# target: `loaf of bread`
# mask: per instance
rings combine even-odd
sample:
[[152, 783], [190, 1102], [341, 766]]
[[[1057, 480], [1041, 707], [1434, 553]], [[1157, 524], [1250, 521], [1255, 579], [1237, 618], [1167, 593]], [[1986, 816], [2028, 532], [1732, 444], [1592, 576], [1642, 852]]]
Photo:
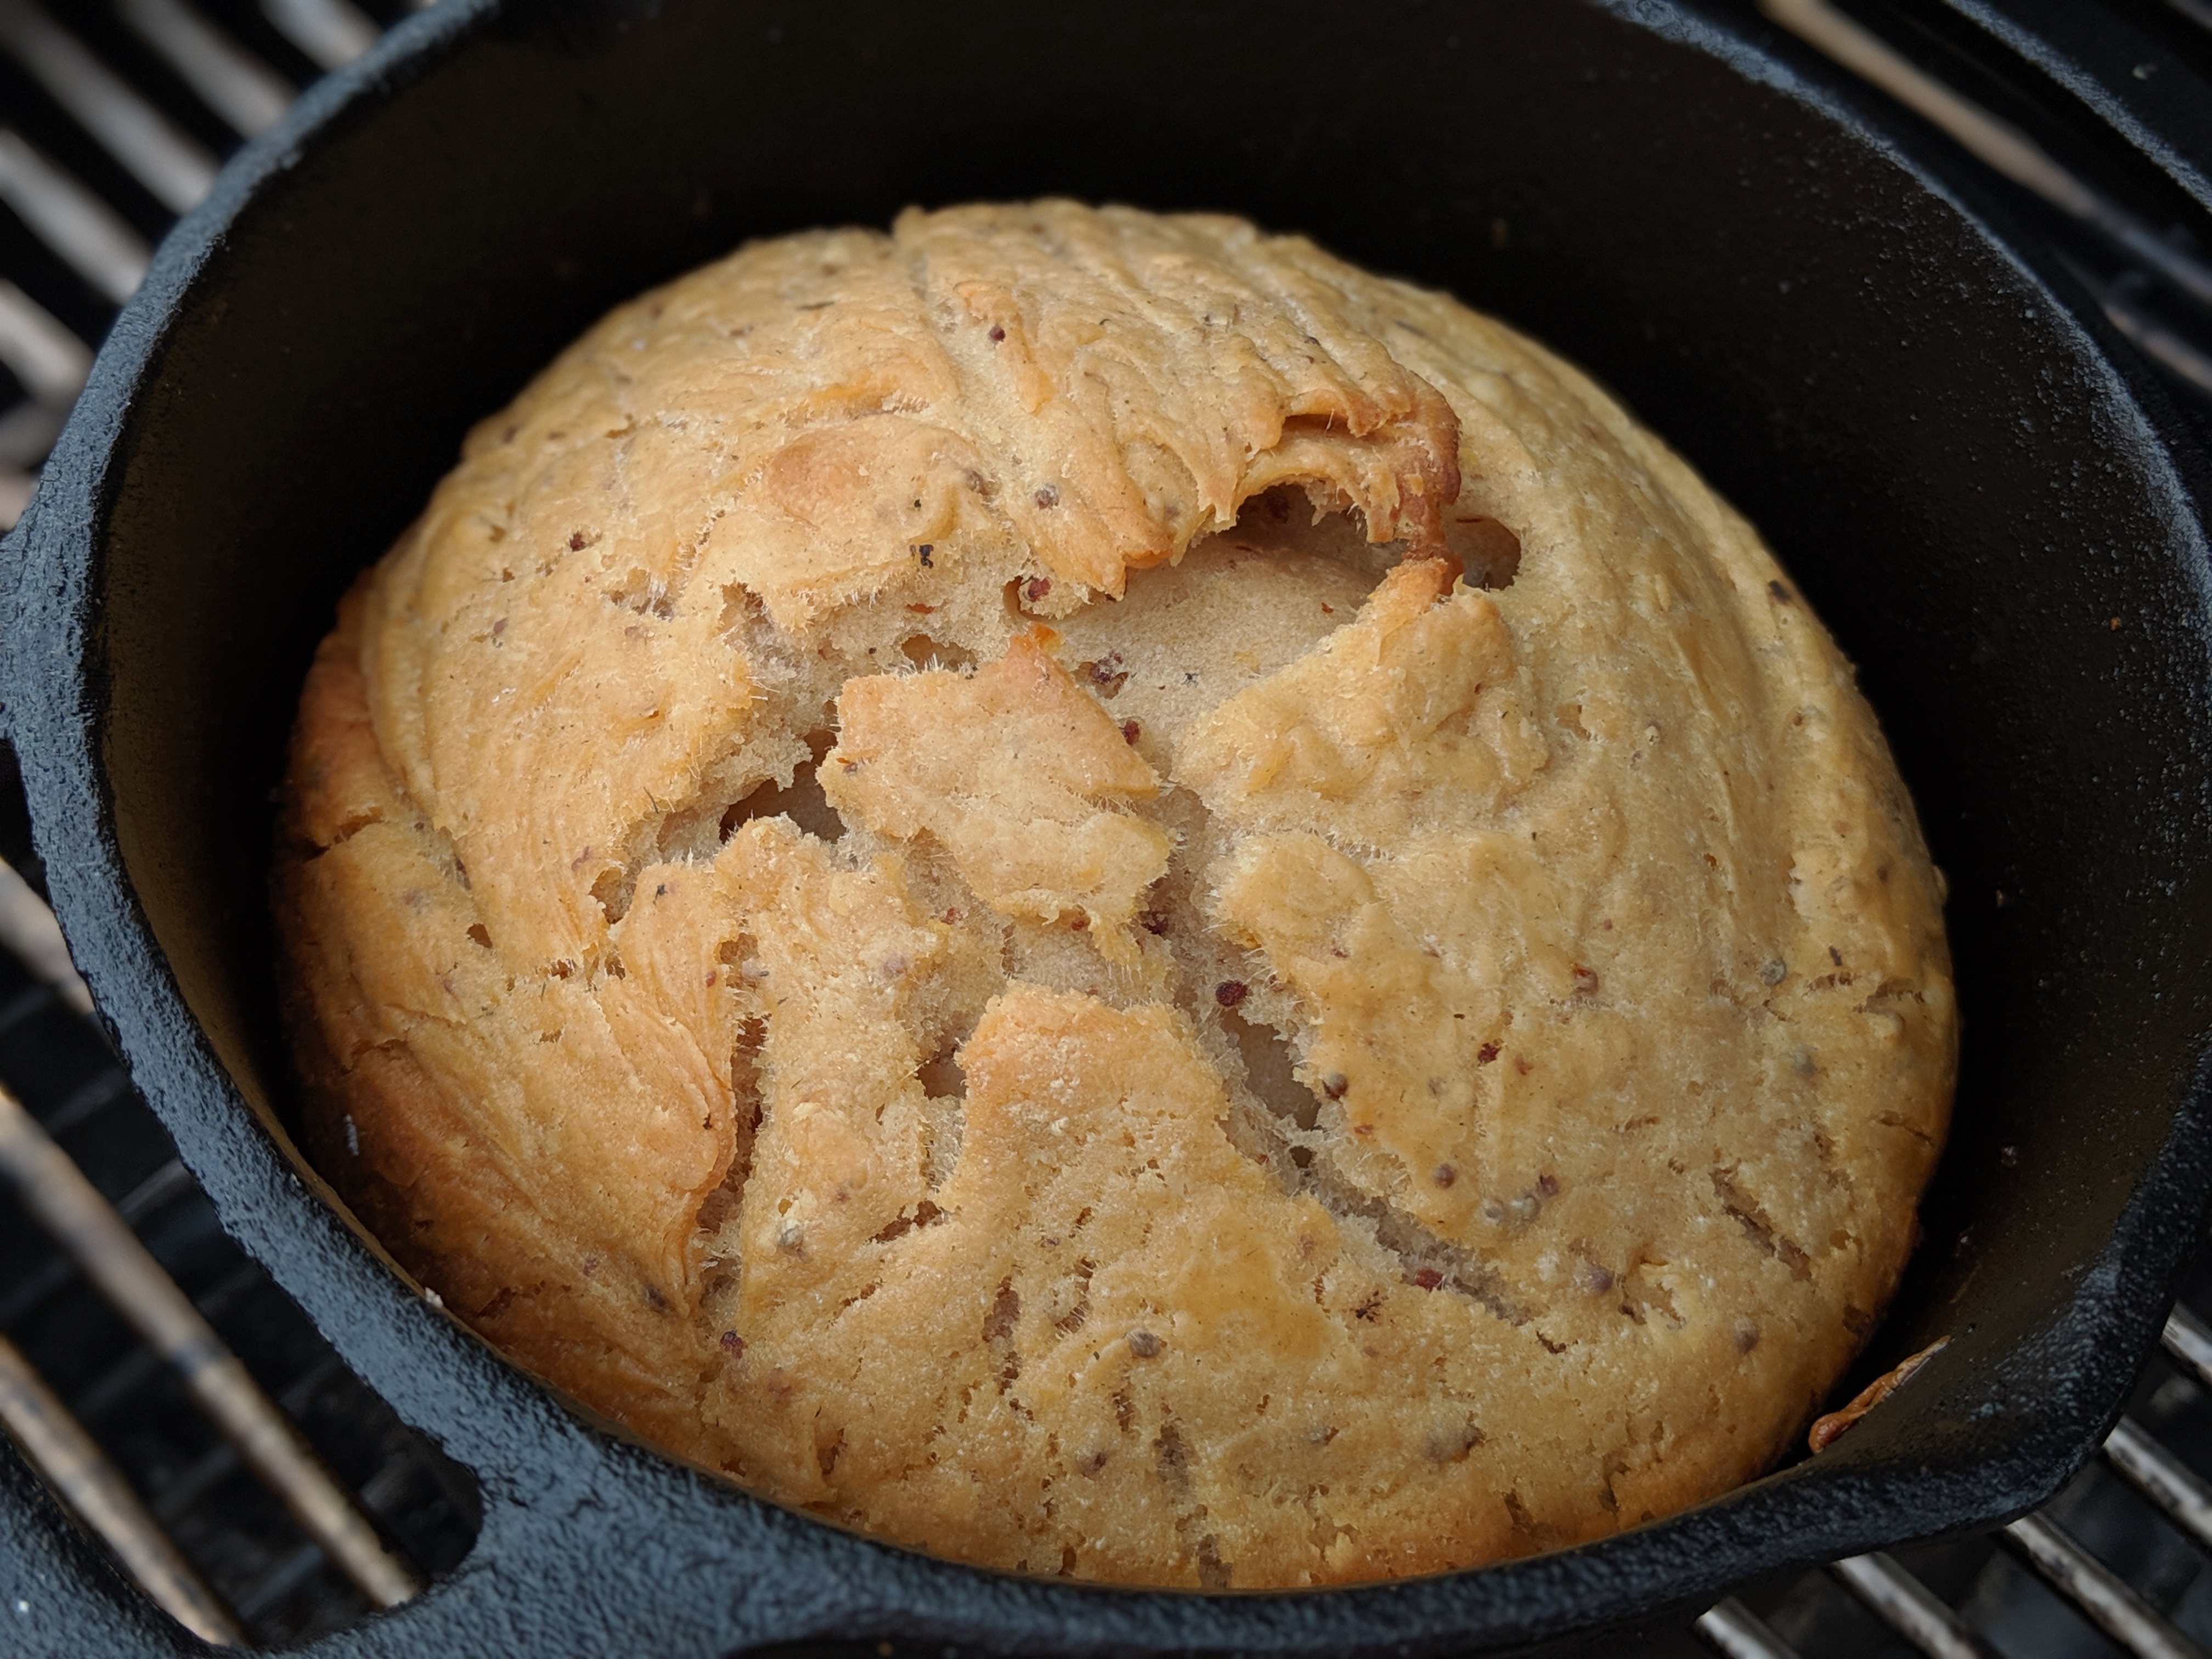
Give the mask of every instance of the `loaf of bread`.
[[962, 208], [756, 244], [615, 311], [472, 434], [415, 526], [347, 597], [302, 694], [273, 880], [310, 1155], [399, 1263], [506, 1354], [632, 1431], [765, 1496], [926, 1551], [1037, 1575], [1219, 1589], [1346, 1583], [1462, 1566], [1587, 1540], [1701, 1500], [1759, 1473], [1802, 1427], [1891, 1295], [1947, 1121], [1957, 1041], [1938, 876], [1851, 669], [1750, 527], [1588, 378], [1497, 321], [1238, 221], [1048, 203]]

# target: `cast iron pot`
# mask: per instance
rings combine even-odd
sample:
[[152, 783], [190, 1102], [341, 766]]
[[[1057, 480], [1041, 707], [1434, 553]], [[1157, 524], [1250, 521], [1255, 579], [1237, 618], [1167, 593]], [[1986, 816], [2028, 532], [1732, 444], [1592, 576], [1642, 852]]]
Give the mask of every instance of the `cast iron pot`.
[[[912, 1638], [1012, 1651], [1443, 1652], [1671, 1616], [1753, 1575], [2006, 1517], [2044, 1500], [2090, 1455], [2150, 1342], [2205, 1189], [2212, 946], [2211, 660], [2200, 465], [2076, 289], [2023, 247], [1924, 131], [1737, 15], [1652, 0], [1283, 0], [1186, 9], [1164, 0], [1048, 12], [1011, 0], [938, 9], [880, 0], [448, 0], [306, 100], [176, 231], [104, 350], [10, 561], [3, 693], [59, 915], [120, 1049], [224, 1218], [366, 1380], [479, 1480], [484, 1524], [471, 1556], [418, 1601], [314, 1645], [313, 1653], [711, 1655], [776, 1641]], [[1927, 1239], [1861, 1373], [1949, 1335], [1936, 1364], [1833, 1449], [1689, 1512], [1580, 1549], [1397, 1585], [1293, 1594], [1138, 1594], [1015, 1579], [888, 1548], [765, 1503], [612, 1435], [498, 1358], [402, 1281], [293, 1151], [264, 904], [269, 798], [301, 677], [340, 591], [405, 525], [477, 418], [611, 302], [751, 237], [838, 221], [883, 224], [902, 204], [1049, 193], [1243, 212], [1501, 313], [1605, 377], [1759, 524], [1863, 672], [1947, 872], [1966, 1044], [1955, 1130], [1923, 1212]], [[0, 1467], [0, 1627], [14, 1651], [83, 1656], [188, 1649], [67, 1526], [12, 1458]]]

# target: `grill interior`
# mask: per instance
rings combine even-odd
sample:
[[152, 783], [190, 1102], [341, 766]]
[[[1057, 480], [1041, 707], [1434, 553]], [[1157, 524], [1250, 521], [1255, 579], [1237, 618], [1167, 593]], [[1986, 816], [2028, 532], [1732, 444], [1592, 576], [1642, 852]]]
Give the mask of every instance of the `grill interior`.
[[[143, 276], [150, 246], [204, 190], [223, 155], [274, 118], [301, 85], [355, 56], [414, 7], [398, 0], [85, 0], [64, 10], [0, 0], [0, 524], [13, 524], [117, 307]], [[2095, 1462], [2039, 1516], [1998, 1533], [1927, 1544], [1743, 1589], [1688, 1628], [1643, 1632], [1648, 1651], [1777, 1656], [1971, 1656], [2203, 1655], [2212, 1640], [2212, 1490], [2187, 1471], [2212, 1468], [2212, 1341], [2192, 1366], [2188, 1307], [2212, 1310], [2212, 1250], [2191, 1269], [2170, 1347], [2147, 1364], [2128, 1412], [2141, 1437]], [[232, 1243], [79, 1001], [63, 964], [41, 953], [43, 872], [32, 847], [12, 759], [0, 748], [0, 852], [28, 890], [0, 902], [0, 1079], [83, 1170], [372, 1520], [387, 1546], [430, 1578], [461, 1564], [479, 1525], [473, 1483], [355, 1378], [291, 1301]], [[1996, 23], [2039, 6], [1762, 0], [1757, 9], [1911, 102], [1911, 75], [2002, 123], [2110, 211], [2084, 213], [2029, 178], [1991, 176], [2022, 221], [2063, 253], [2117, 328], [2143, 353], [2212, 450], [2212, 197], [2154, 164]], [[178, 1371], [147, 1345], [11, 1193], [0, 1194], [0, 1324], [257, 1645], [296, 1644], [356, 1623], [373, 1605], [210, 1422]], [[2093, 9], [2081, 60], [2160, 91], [2202, 94], [2204, 143], [2192, 165], [2212, 170], [2212, 6], [2204, 0], [2107, 0]], [[2117, 1467], [2144, 1439], [2179, 1464], [2162, 1509]], [[1852, 27], [1876, 44], [1864, 62], [1847, 57]], [[1948, 126], [1941, 100], [1921, 113]]]

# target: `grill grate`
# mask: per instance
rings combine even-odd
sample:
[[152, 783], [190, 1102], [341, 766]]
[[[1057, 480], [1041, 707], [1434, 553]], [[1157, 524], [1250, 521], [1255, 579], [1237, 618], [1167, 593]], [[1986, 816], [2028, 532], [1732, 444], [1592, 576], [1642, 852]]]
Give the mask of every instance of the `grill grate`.
[[[79, 1165], [219, 1335], [404, 1557], [431, 1574], [455, 1566], [472, 1542], [478, 1517], [471, 1484], [358, 1382], [269, 1276], [222, 1233], [213, 1212], [88, 1020], [11, 952], [0, 953], [0, 1079]], [[0, 1206], [0, 1328], [143, 1500], [147, 1509], [258, 1643], [295, 1640], [345, 1626], [371, 1606], [211, 1425], [178, 1370], [164, 1361], [97, 1292], [17, 1202]]]
[[[301, 85], [352, 58], [414, 5], [402, 0], [86, 0], [64, 15], [0, 0], [0, 526], [13, 525], [116, 308], [143, 277], [152, 242], [205, 191], [222, 155], [276, 118]], [[1725, 1599], [1687, 1631], [1646, 1638], [1650, 1651], [1778, 1659], [1926, 1654], [1942, 1659], [2084, 1659], [2117, 1653], [2203, 1656], [2212, 1640], [2212, 1486], [2194, 1471], [2212, 1467], [2212, 1332], [2189, 1308], [2212, 1308], [2212, 1251], [2203, 1255], [2106, 1452], [2040, 1512], [1993, 1534], [1858, 1558]], [[429, 1576], [453, 1569], [469, 1550], [479, 1522], [472, 1484], [364, 1388], [259, 1267], [234, 1247], [93, 1024], [45, 907], [10, 758], [0, 748], [0, 1079], [69, 1155], [398, 1552]], [[143, 1342], [22, 1207], [0, 1197], [0, 1398], [29, 1399], [43, 1377], [58, 1437], [42, 1443], [44, 1466], [92, 1470], [77, 1507], [142, 1534], [137, 1577], [202, 1578], [241, 1635], [253, 1644], [296, 1643], [353, 1623], [370, 1603], [210, 1425], [179, 1370]], [[1757, 0], [1759, 9], [1912, 107], [1984, 160], [2099, 302], [2212, 434], [2212, 292], [2202, 211], [2143, 167], [2112, 167], [2110, 134], [2033, 70], [1958, 22], [1878, 0]], [[2136, 75], [2171, 71], [2212, 87], [2212, 6], [2204, 0], [2106, 0], [2112, 40], [2150, 53]], [[101, 1456], [128, 1490], [99, 1493]]]
[[[1769, 1594], [1723, 1603], [1699, 1623], [1698, 1632], [1712, 1648], [1731, 1656], [1818, 1659], [1928, 1654], [1943, 1659], [2098, 1659], [2124, 1652], [2155, 1659], [2201, 1659], [2212, 1636], [2212, 1571], [2208, 1571], [2202, 1479], [2191, 1471], [2212, 1464], [2212, 1341], [2188, 1306], [2212, 1302], [2212, 1251], [2193, 1266], [2160, 1353], [2147, 1368], [2104, 1454], [2040, 1512], [1989, 1536], [1914, 1547], [1838, 1564]], [[2181, 1516], [2145, 1493], [2129, 1468], [2145, 1450], [2181, 1475]]]

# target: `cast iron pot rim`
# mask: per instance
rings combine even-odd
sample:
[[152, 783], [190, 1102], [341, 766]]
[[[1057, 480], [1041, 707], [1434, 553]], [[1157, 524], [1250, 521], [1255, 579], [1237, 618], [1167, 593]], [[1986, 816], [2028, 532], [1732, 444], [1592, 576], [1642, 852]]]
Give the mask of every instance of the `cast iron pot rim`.
[[[967, 1567], [880, 1544], [769, 1504], [635, 1443], [591, 1432], [535, 1382], [417, 1299], [258, 1121], [192, 1017], [126, 876], [104, 764], [103, 527], [124, 471], [137, 394], [157, 380], [171, 324], [239, 216], [318, 139], [479, 35], [514, 0], [449, 0], [392, 30], [368, 56], [311, 89], [276, 126], [234, 156], [207, 200], [175, 227], [104, 345], [3, 568], [9, 642], [0, 683], [57, 908], [105, 1023], [225, 1224], [393, 1407], [468, 1461], [522, 1421], [534, 1438], [521, 1468], [484, 1469], [486, 1520], [472, 1556], [418, 1603], [320, 1644], [321, 1650], [423, 1636], [434, 1609], [500, 1591], [491, 1559], [547, 1528], [521, 1520], [554, 1498], [552, 1468], [564, 1454], [675, 1516], [710, 1520], [716, 1535], [688, 1540], [696, 1566], [727, 1569], [729, 1604], [707, 1624], [669, 1612], [660, 1624], [716, 1645], [812, 1637], [943, 1636], [1019, 1649], [1399, 1650], [1557, 1635], [1563, 1590], [1585, 1628], [1666, 1605], [1693, 1606], [1744, 1577], [2017, 1514], [2047, 1498], [2086, 1459], [2112, 1421], [2186, 1245], [2212, 1167], [2212, 1104], [2203, 1069], [2098, 1259], [2033, 1343], [2094, 1356], [2115, 1352], [2100, 1410], [1961, 1473], [1825, 1459], [1816, 1479], [1778, 1476], [1590, 1545], [1469, 1571], [1371, 1586], [1220, 1595], [1061, 1584]], [[1790, 45], [1790, 61], [1690, 9], [1697, 0], [1583, 0], [1804, 105], [1936, 196], [2017, 270], [2166, 458], [2152, 477], [2168, 516], [2203, 562], [2203, 535], [2173, 459], [2179, 427], [2163, 398], [2063, 270], [2048, 268], [2000, 229], [2004, 216], [1915, 125]], [[595, 1534], [570, 1547], [583, 1571], [619, 1574], [625, 1538]], [[633, 1584], [621, 1629], [637, 1637], [649, 1626]], [[445, 1393], [411, 1375], [435, 1370], [465, 1385]]]

